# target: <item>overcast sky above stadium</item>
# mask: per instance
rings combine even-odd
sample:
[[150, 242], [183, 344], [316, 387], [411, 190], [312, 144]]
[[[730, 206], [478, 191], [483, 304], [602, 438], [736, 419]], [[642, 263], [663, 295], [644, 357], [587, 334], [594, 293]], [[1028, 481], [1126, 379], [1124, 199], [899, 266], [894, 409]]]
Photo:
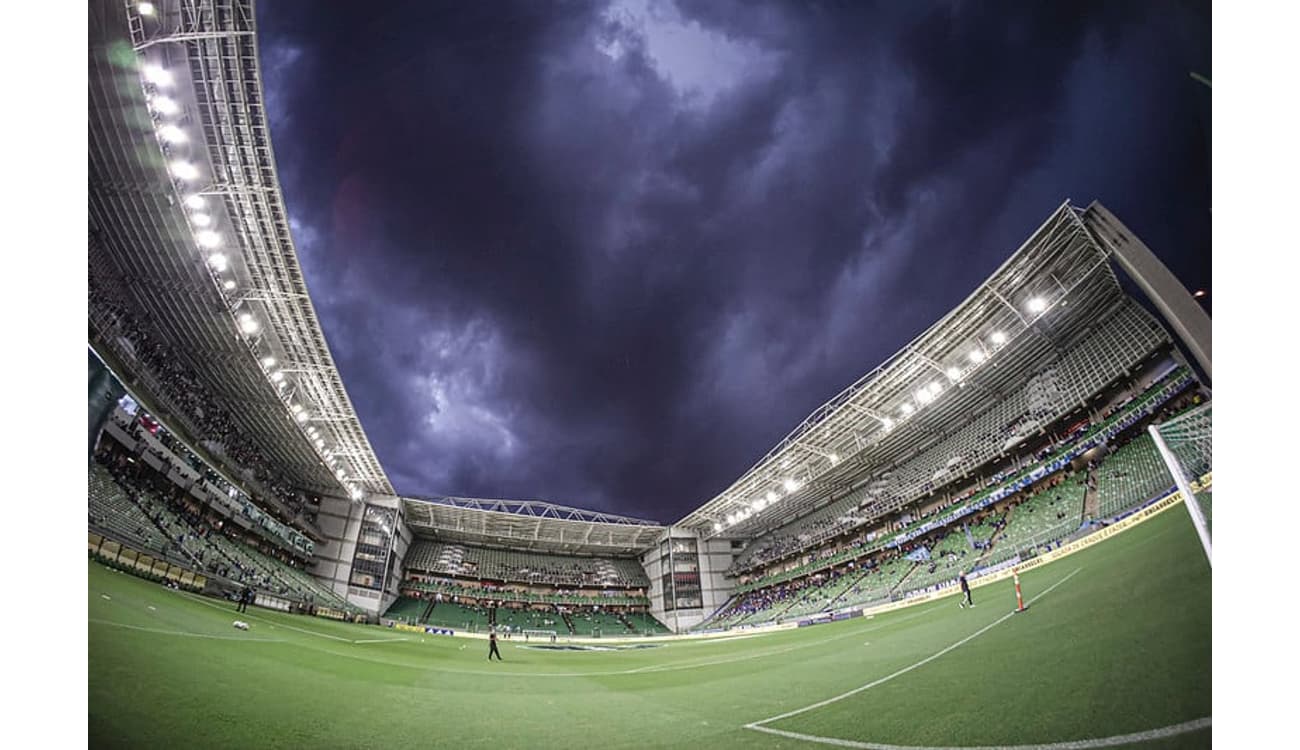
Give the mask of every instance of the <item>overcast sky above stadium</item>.
[[665, 0], [618, 0], [611, 3], [391, 1], [376, 5], [281, 0], [259, 3], [263, 71], [279, 171], [304, 272], [338, 367], [375, 450], [400, 493], [539, 499], [671, 522], [720, 492], [821, 403], [881, 362], [965, 297], [1063, 201], [1102, 200], [1152, 246], [1190, 288], [1210, 286], [1210, 91], [1188, 74], [1211, 75], [1209, 3], [784, 3]]

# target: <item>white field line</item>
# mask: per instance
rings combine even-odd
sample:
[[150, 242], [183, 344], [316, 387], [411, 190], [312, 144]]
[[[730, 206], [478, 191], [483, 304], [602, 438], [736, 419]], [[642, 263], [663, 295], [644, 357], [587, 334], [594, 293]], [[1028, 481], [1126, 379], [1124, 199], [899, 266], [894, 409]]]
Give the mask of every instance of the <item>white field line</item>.
[[[1014, 616], [1016, 612], [1012, 611], [960, 640], [927, 657], [900, 669], [886, 676], [828, 699], [803, 707], [744, 725], [748, 729], [767, 731], [762, 725], [778, 721], [832, 704], [890, 681], [924, 665], [954, 650]], [[1030, 604], [1049, 593], [1081, 571], [1081, 567], [1076, 569], [1031, 599]]]
[[401, 637], [399, 638], [366, 639], [357, 640], [353, 640], [352, 643], [357, 644], [380, 643], [407, 641], [409, 638]]
[[1211, 717], [1198, 719], [1141, 732], [1098, 738], [1039, 744], [984, 746], [911, 746], [857, 741], [799, 733], [759, 726], [747, 727], [771, 734], [793, 739], [828, 745], [865, 750], [1087, 750], [1132, 744], [1171, 737], [1211, 727]]
[[[302, 628], [283, 623], [279, 623], [247, 612], [239, 613], [246, 617], [306, 634], [352, 644], [351, 639]], [[208, 601], [201, 597], [180, 591], [181, 596], [196, 602], [222, 611], [233, 612], [225, 607]]]
[[284, 641], [281, 639], [277, 639], [220, 635], [202, 634], [139, 626], [95, 618], [88, 618], [88, 621], [97, 624], [158, 634], [184, 637], [251, 642], [270, 642], [277, 643]]

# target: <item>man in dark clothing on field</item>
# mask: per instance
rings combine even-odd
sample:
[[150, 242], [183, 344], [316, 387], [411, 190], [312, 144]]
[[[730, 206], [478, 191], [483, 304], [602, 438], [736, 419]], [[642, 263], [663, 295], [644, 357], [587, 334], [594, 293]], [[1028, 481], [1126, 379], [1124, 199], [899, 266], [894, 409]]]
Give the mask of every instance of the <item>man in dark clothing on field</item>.
[[964, 595], [964, 599], [959, 601], [959, 607], [964, 608], [968, 605], [973, 608], [974, 606], [971, 595], [971, 591], [966, 576], [964, 572], [959, 572], [959, 583]]
[[247, 606], [253, 597], [251, 588], [246, 585], [240, 594], [237, 610], [239, 612], [246, 612]]
[[499, 662], [502, 658], [498, 649], [497, 636], [495, 630], [491, 630], [489, 638], [490, 643], [489, 662], [494, 654]]

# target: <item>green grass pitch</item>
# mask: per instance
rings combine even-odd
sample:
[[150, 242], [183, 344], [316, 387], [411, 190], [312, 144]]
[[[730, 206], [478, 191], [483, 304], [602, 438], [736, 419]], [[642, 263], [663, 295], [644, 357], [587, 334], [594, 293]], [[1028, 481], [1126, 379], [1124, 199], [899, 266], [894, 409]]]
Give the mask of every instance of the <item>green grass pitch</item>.
[[[670, 641], [656, 648], [593, 652], [550, 652], [525, 648], [519, 640], [501, 642], [505, 662], [488, 663], [486, 641], [413, 634], [256, 610], [237, 616], [232, 605], [176, 592], [91, 563], [89, 567], [89, 739], [92, 747], [648, 748], [671, 747], [817, 748], [828, 745], [745, 727], [877, 683], [840, 700], [762, 725], [774, 730], [864, 743], [855, 746], [992, 746], [1058, 743], [1147, 731], [1211, 716], [1211, 574], [1186, 513], [1174, 508], [1110, 540], [1021, 576], [1029, 612], [1006, 617], [1016, 602], [1009, 580], [974, 589], [976, 609], [961, 610], [954, 596], [875, 617], [721, 641]], [[1209, 747], [1211, 728], [1140, 743], [1142, 748]], [[246, 633], [230, 626], [238, 616], [253, 625]]]

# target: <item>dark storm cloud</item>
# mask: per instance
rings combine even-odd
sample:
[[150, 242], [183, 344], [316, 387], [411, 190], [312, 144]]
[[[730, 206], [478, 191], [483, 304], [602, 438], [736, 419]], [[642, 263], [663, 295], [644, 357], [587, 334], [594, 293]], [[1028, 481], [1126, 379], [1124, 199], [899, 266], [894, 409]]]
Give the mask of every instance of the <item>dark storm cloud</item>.
[[305, 272], [335, 358], [371, 440], [399, 492], [544, 499], [672, 521], [723, 489], [817, 405], [879, 363], [967, 295], [1063, 200], [1101, 199], [1142, 234], [1190, 286], [1209, 285], [1208, 91], [1189, 80], [1188, 70], [1209, 73], [1209, 8], [1176, 5], [936, 4], [639, 3], [391, 3], [369, 19], [345, 5], [269, 2], [260, 7], [264, 75], [280, 172]]

